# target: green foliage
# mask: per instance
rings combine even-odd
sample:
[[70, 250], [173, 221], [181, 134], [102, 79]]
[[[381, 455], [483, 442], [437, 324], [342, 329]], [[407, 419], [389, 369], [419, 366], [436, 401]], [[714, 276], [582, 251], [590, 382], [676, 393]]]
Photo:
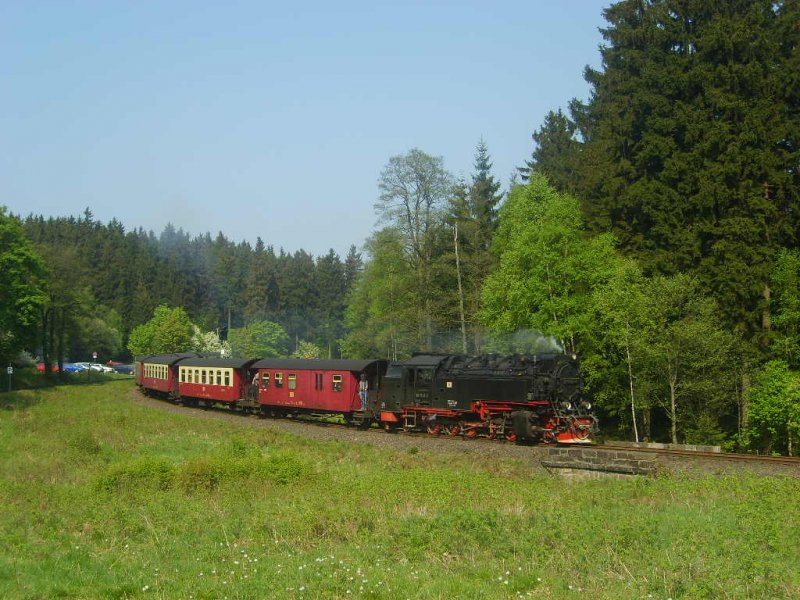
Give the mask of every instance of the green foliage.
[[587, 335], [592, 326], [590, 300], [594, 291], [611, 277], [616, 259], [612, 237], [605, 235], [590, 238], [585, 234], [579, 203], [571, 196], [557, 193], [541, 175], [533, 175], [528, 185], [513, 188], [500, 213], [500, 221], [494, 248], [499, 257], [499, 268], [486, 279], [483, 291], [483, 319], [490, 327], [504, 331], [530, 328], [557, 337], [568, 351], [576, 353], [581, 338]]
[[578, 186], [576, 175], [579, 165], [580, 143], [575, 139], [576, 125], [560, 109], [556, 112], [550, 111], [545, 117], [543, 125], [533, 136], [536, 147], [530, 161], [526, 162], [526, 166], [518, 169], [524, 181], [528, 181], [533, 172], [544, 175], [557, 191], [576, 194]]
[[297, 349], [292, 354], [292, 358], [313, 359], [319, 359], [322, 355], [322, 350], [314, 343], [304, 340], [300, 340]]
[[773, 305], [774, 309], [772, 323], [774, 327], [774, 351], [776, 355], [786, 361], [791, 367], [796, 368], [800, 366], [800, 251], [783, 249], [778, 255], [771, 281], [773, 289]]
[[46, 283], [46, 273], [43, 261], [25, 235], [18, 219], [7, 215], [5, 207], [0, 206], [0, 364], [5, 365], [24, 348], [30, 341], [38, 319], [39, 308], [45, 301], [44, 287]]
[[[106, 224], [96, 221], [89, 210], [80, 217], [47, 218], [33, 215], [24, 220], [25, 233], [34, 242], [53, 272], [48, 303], [41, 317], [41, 337], [53, 337], [53, 356], [60, 352], [76, 361], [95, 350], [106, 356], [103, 350], [91, 347], [85, 337], [96, 337], [96, 327], [88, 322], [98, 317], [107, 323], [107, 331], [116, 329], [122, 340], [118, 345], [122, 359], [126, 353], [127, 341], [133, 328], [150, 320], [156, 307], [162, 304], [183, 307], [203, 331], [223, 331], [261, 320], [278, 322], [291, 338], [308, 339], [338, 355], [337, 342], [344, 334], [344, 301], [360, 268], [360, 258], [353, 248], [344, 262], [333, 251], [316, 259], [302, 250], [292, 255], [277, 251], [259, 239], [253, 248], [247, 242], [235, 243], [220, 234], [213, 238], [208, 233], [193, 237], [169, 223], [158, 236], [140, 229], [127, 232], [116, 219]], [[120, 319], [108, 320], [113, 311]]]
[[653, 402], [664, 408], [671, 423], [671, 436], [674, 444], [678, 441], [679, 420], [689, 419], [694, 431], [700, 431], [697, 424], [700, 416], [720, 418], [731, 413], [734, 407], [733, 402], [734, 371], [736, 341], [733, 335], [722, 328], [718, 319], [719, 311], [714, 301], [703, 294], [698, 281], [690, 276], [678, 275], [671, 277], [655, 277], [647, 282], [645, 291], [647, 320], [642, 333], [645, 338], [637, 342], [644, 359], [646, 377], [655, 384], [651, 389]]
[[181, 307], [171, 308], [165, 305], [160, 305], [155, 309], [153, 318], [147, 323], [136, 327], [131, 333], [128, 343], [128, 348], [132, 354], [139, 355], [184, 352], [191, 347], [193, 326], [185, 310]]
[[193, 326], [193, 331], [191, 343], [191, 348], [197, 352], [214, 353], [224, 356], [231, 356], [230, 344], [226, 341], [221, 340], [218, 333], [215, 331], [202, 332], [197, 326]]
[[725, 0], [718, 3], [623, 0], [603, 11], [608, 24], [603, 30], [602, 68], [584, 71], [591, 90], [589, 102], [571, 101], [571, 120], [551, 112], [535, 137], [537, 147], [531, 167], [552, 176], [558, 190], [574, 191], [582, 200], [590, 230], [598, 232], [613, 232], [623, 253], [638, 260], [646, 274], [692, 272], [717, 302], [726, 325], [743, 333], [747, 339], [763, 344], [769, 327], [768, 280], [778, 248], [797, 246], [799, 226], [800, 174], [798, 170], [800, 119], [798, 88], [800, 6], [795, 2]]
[[[375, 206], [379, 219], [387, 224], [387, 235], [376, 237], [375, 243], [382, 246], [385, 241], [393, 245], [400, 251], [394, 257], [395, 262], [404, 263], [399, 269], [403, 287], [409, 288], [413, 304], [401, 307], [402, 319], [410, 315], [412, 320], [398, 327], [413, 330], [417, 349], [433, 349], [437, 309], [441, 304], [441, 281], [437, 276], [437, 263], [442, 254], [441, 250], [444, 239], [444, 209], [452, 190], [452, 177], [444, 168], [442, 158], [430, 156], [418, 149], [412, 149], [407, 154], [391, 157], [379, 178], [380, 197]], [[390, 273], [382, 287], [396, 287], [400, 279]], [[398, 346], [397, 336], [393, 336], [394, 345], [391, 351], [395, 353]]]
[[364, 271], [354, 285], [346, 313], [346, 321], [349, 333], [343, 344], [345, 354], [350, 357], [386, 356], [391, 358], [410, 355], [418, 338], [416, 316], [419, 303], [413, 270], [407, 261], [403, 259], [403, 241], [399, 231], [388, 227], [374, 234], [365, 242], [370, 259]]
[[286, 357], [289, 351], [290, 339], [281, 326], [276, 323], [268, 321], [258, 321], [250, 324], [242, 328], [230, 330], [228, 339], [233, 356], [246, 358], [251, 357], [265, 358], [270, 357]]
[[769, 361], [756, 376], [747, 394], [748, 404], [747, 427], [744, 434], [746, 448], [766, 453], [782, 453], [797, 454], [800, 437], [800, 373], [790, 370], [784, 361]]

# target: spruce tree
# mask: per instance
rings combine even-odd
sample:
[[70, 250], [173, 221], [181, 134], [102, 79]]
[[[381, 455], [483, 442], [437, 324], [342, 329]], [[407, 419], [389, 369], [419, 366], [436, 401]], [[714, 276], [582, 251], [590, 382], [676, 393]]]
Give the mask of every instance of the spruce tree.
[[[639, 260], [646, 273], [696, 272], [705, 288], [714, 295], [729, 326], [737, 328], [756, 342], [769, 330], [769, 275], [779, 247], [796, 247], [800, 210], [800, 148], [800, 65], [798, 59], [800, 9], [797, 2], [723, 0], [715, 3], [668, 0], [624, 0], [607, 8], [601, 70], [585, 70], [592, 90], [588, 103], [572, 102], [572, 117], [578, 132], [580, 162], [574, 183], [593, 231], [613, 231], [623, 251]], [[556, 155], [555, 143], [540, 137], [541, 156]]]

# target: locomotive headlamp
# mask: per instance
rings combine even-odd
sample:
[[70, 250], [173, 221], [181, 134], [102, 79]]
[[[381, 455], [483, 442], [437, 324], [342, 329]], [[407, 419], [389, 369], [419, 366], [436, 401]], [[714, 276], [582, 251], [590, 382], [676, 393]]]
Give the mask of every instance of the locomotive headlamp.
[[562, 403], [562, 407], [566, 410], [572, 410], [573, 406], [571, 402], [569, 401], [565, 401]]
[[587, 401], [585, 401], [581, 403], [581, 407], [585, 410], [587, 411], [591, 410], [592, 406], [592, 403]]

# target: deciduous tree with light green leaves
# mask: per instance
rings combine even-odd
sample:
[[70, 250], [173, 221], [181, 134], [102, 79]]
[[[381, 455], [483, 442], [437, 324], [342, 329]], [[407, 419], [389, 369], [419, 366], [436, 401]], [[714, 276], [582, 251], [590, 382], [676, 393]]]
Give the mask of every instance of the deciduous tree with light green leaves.
[[21, 224], [16, 218], [7, 215], [5, 207], [0, 207], [0, 364], [4, 364], [18, 353], [30, 338], [37, 322], [39, 308], [46, 300], [43, 288], [45, 283], [46, 273], [43, 261], [24, 234]]
[[[591, 302], [595, 327], [592, 331], [592, 352], [584, 356], [583, 365], [589, 383], [596, 393], [596, 399], [608, 413], [618, 415], [624, 424], [629, 422], [636, 442], [640, 441], [640, 433], [648, 434], [650, 425], [649, 382], [643, 375], [644, 363], [644, 347], [646, 343], [649, 316], [645, 287], [646, 281], [637, 263], [628, 259], [620, 259], [608, 282], [595, 290]], [[640, 432], [640, 421], [644, 427]]]
[[747, 448], [766, 453], [778, 452], [793, 455], [797, 454], [797, 448], [800, 441], [800, 373], [790, 370], [784, 361], [771, 361], [758, 373], [748, 393], [748, 403], [749, 407], [748, 426], [745, 432], [745, 444]]
[[242, 328], [232, 329], [229, 333], [228, 340], [234, 357], [246, 358], [286, 357], [289, 352], [290, 338], [283, 328], [276, 323], [269, 321], [257, 321]]
[[349, 332], [343, 343], [343, 348], [346, 356], [356, 358], [380, 356], [395, 359], [409, 355], [418, 337], [417, 318], [419, 304], [414, 269], [403, 257], [403, 241], [399, 232], [391, 227], [374, 233], [367, 241], [366, 246], [370, 258], [364, 271], [356, 281], [347, 307], [346, 320]]
[[193, 325], [186, 311], [182, 307], [171, 308], [165, 305], [160, 305], [155, 309], [153, 318], [147, 323], [136, 327], [131, 333], [128, 343], [128, 348], [133, 355], [140, 355], [184, 352], [191, 349], [192, 339], [194, 330]]
[[527, 185], [514, 187], [500, 212], [498, 231], [493, 244], [499, 258], [499, 268], [488, 277], [483, 288], [483, 321], [492, 328], [506, 332], [521, 329], [532, 329], [558, 338], [566, 352], [578, 352], [581, 340], [593, 326], [590, 300], [594, 291], [607, 282], [612, 275], [617, 258], [612, 236], [606, 235], [591, 237], [586, 234], [578, 201], [571, 196], [556, 192], [542, 175], [534, 174]]
[[736, 337], [721, 327], [718, 307], [713, 300], [702, 293], [698, 280], [690, 275], [680, 274], [671, 277], [657, 276], [649, 280], [645, 286], [646, 321], [639, 335], [643, 336], [639, 346], [643, 352], [647, 377], [651, 382], [652, 402], [663, 407], [670, 422], [670, 436], [673, 443], [684, 441], [692, 443], [718, 443], [722, 441], [722, 428], [718, 419], [726, 414], [732, 414], [735, 406], [733, 388], [736, 379], [735, 360]]

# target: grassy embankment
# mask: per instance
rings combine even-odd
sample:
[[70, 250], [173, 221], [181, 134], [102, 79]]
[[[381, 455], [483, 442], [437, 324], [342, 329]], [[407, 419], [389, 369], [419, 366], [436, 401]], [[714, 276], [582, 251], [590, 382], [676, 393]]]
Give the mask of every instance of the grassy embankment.
[[531, 476], [523, 462], [499, 461], [483, 464], [471, 456], [400, 452], [367, 446], [309, 441], [263, 427], [162, 412], [131, 402], [131, 381], [94, 386], [73, 386], [0, 395], [0, 541], [0, 598], [529, 598], [800, 598], [800, 481], [783, 478], [634, 479], [571, 483], [547, 476]]

